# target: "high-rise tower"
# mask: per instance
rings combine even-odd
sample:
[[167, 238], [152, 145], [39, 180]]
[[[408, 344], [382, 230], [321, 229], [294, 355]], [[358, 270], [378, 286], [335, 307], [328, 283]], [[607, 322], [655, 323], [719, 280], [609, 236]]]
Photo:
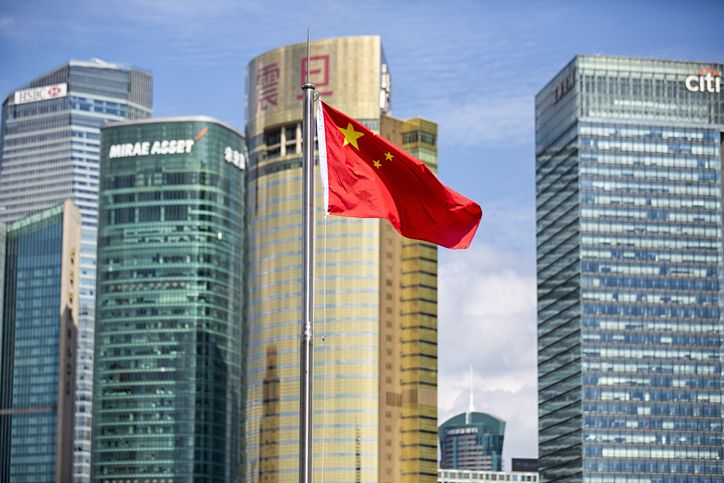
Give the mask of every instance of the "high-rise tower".
[[0, 482], [22, 481], [70, 483], [73, 478], [74, 409], [79, 300], [78, 276], [81, 218], [72, 201], [67, 200], [61, 204], [7, 224], [0, 224], [1, 242], [0, 301], [2, 320], [0, 327]]
[[98, 284], [92, 465], [93, 481], [239, 482], [242, 393], [243, 240], [245, 147], [241, 134], [218, 120], [200, 116], [120, 122], [104, 127], [102, 139], [98, 253]]
[[[314, 369], [313, 462], [314, 481], [436, 482], [437, 346], [437, 248], [431, 244], [401, 238], [386, 221], [323, 217], [321, 189], [317, 189]], [[320, 97], [375, 130], [433, 167], [437, 168], [436, 124], [419, 119], [403, 121], [389, 117], [390, 75], [378, 36], [325, 39], [312, 43], [311, 65], [307, 66], [305, 44], [287, 46], [263, 54], [248, 64], [246, 120], [250, 161], [247, 186], [248, 278], [247, 322], [249, 337], [246, 431], [246, 482], [298, 481], [299, 363], [302, 278], [302, 206], [301, 85], [308, 66]]]
[[94, 60], [88, 61], [72, 61], [30, 82], [21, 89], [10, 94], [3, 103], [0, 137], [0, 221], [8, 222], [63, 202], [67, 198], [73, 199], [82, 217], [83, 232], [80, 250], [80, 313], [76, 404], [74, 478], [80, 482], [88, 481], [90, 473], [90, 446], [95, 294], [96, 221], [98, 197], [100, 127], [105, 121], [146, 118], [151, 114], [151, 74], [131, 67]]
[[724, 99], [721, 88], [722, 65], [596, 56], [578, 56], [569, 63], [536, 97], [536, 148], [539, 434], [541, 481], [633, 482], [711, 482], [724, 475], [724, 445], [722, 441], [722, 284], [724, 273], [722, 254], [722, 127], [724, 123]]

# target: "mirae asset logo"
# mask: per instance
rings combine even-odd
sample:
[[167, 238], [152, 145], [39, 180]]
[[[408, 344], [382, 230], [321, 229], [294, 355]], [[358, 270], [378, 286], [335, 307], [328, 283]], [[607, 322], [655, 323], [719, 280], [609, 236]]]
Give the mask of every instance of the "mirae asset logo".
[[203, 128], [194, 139], [162, 140], [129, 143], [110, 145], [108, 159], [153, 155], [161, 155], [190, 153], [193, 145], [205, 136], [209, 128]]
[[721, 73], [712, 68], [705, 68], [692, 75], [687, 76], [685, 80], [686, 89], [691, 92], [700, 92], [719, 93], [721, 88]]

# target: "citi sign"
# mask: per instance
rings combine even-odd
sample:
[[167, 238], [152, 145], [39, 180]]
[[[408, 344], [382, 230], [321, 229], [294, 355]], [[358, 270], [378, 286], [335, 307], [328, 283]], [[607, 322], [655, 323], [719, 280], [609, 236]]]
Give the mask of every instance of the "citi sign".
[[706, 68], [699, 71], [694, 75], [689, 75], [685, 80], [686, 89], [691, 92], [700, 92], [719, 93], [721, 88], [721, 73], [712, 68]]

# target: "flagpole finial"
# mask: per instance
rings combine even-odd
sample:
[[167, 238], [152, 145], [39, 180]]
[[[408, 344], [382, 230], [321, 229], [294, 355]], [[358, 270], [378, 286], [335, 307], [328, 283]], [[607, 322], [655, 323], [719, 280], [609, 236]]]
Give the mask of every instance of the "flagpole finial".
[[307, 41], [306, 64], [306, 71], [304, 74], [304, 82], [302, 86], [302, 90], [311, 89], [315, 89], [314, 84], [310, 82], [311, 72], [311, 30], [309, 27], [307, 30]]

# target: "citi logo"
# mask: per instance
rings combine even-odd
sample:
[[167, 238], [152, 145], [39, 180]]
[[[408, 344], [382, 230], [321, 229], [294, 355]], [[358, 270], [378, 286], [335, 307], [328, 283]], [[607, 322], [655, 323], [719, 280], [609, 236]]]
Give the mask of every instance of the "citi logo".
[[712, 68], [706, 68], [699, 71], [694, 75], [690, 75], [686, 78], [685, 83], [686, 89], [691, 92], [700, 92], [719, 93], [721, 88], [721, 73]]

